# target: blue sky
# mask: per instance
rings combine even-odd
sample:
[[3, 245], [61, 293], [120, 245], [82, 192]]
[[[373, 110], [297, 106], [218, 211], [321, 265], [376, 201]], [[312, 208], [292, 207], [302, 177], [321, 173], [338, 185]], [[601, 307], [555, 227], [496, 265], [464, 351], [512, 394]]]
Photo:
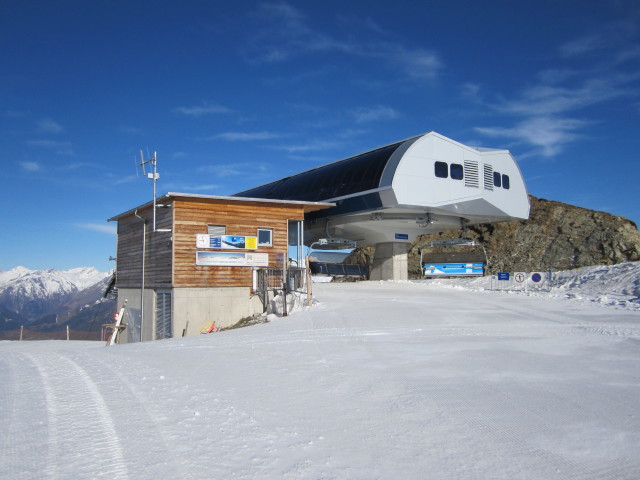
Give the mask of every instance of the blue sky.
[[0, 2], [0, 177], [4, 200], [0, 270], [22, 265], [32, 269], [94, 266], [104, 271], [115, 266], [107, 259], [116, 252], [115, 226], [106, 219], [152, 199], [152, 183], [136, 170], [140, 150], [158, 155], [159, 194], [167, 191], [225, 195], [432, 130], [469, 145], [509, 149], [518, 160], [532, 195], [611, 213], [640, 222], [638, 156], [640, 117], [640, 5], [637, 1], [355, 1], [292, 2], [276, 1], [128, 2], [23, 0]]

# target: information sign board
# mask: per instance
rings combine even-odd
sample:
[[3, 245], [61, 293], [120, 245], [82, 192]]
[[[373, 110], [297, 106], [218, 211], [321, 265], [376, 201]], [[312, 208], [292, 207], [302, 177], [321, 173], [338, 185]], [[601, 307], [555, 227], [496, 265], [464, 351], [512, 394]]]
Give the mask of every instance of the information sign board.
[[428, 276], [482, 276], [484, 272], [484, 263], [434, 263], [432, 264], [423, 264], [423, 275]]
[[212, 248], [234, 250], [238, 249], [243, 250], [253, 250], [257, 249], [257, 236], [220, 235], [198, 234], [196, 236], [196, 248]]
[[508, 281], [510, 278], [510, 273], [508, 272], [498, 272], [497, 277], [498, 280], [503, 281]]
[[201, 266], [248, 266], [267, 267], [269, 264], [268, 253], [234, 252], [196, 251], [196, 265]]

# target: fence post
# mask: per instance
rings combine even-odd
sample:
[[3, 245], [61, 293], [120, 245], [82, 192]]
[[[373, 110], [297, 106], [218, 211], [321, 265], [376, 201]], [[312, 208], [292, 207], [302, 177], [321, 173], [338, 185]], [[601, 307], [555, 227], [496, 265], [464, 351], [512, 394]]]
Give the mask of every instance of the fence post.
[[312, 291], [310, 265], [309, 259], [309, 255], [305, 255], [305, 269], [307, 288], [307, 306], [312, 306]]
[[20, 336], [19, 340], [22, 341], [23, 339], [23, 331], [24, 327], [25, 326], [21, 325], [20, 330]]
[[68, 341], [70, 340], [70, 336], [69, 325], [67, 325], [66, 328], [66, 340]]

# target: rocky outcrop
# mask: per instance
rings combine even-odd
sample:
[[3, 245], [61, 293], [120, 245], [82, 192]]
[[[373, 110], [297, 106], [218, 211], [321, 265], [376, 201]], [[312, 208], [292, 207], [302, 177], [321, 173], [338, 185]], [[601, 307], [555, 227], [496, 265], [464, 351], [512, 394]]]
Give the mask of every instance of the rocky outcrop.
[[[640, 260], [640, 234], [635, 223], [626, 218], [530, 196], [531, 210], [529, 220], [477, 225], [467, 229], [466, 237], [479, 241], [486, 248], [490, 271], [528, 271], [553, 269], [566, 270], [592, 265], [613, 264]], [[425, 235], [411, 245], [409, 252], [409, 272], [414, 278], [419, 275], [420, 250], [435, 240], [461, 237], [461, 230]]]

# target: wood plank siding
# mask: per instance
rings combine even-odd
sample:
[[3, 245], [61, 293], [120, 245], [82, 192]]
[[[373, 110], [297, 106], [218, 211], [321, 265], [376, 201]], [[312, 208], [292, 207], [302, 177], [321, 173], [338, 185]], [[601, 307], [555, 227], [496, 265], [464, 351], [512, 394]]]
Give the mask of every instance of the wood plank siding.
[[238, 286], [250, 286], [252, 282], [252, 269], [248, 267], [217, 267], [196, 265], [196, 234], [207, 234], [208, 225], [225, 225], [227, 235], [257, 236], [258, 228], [273, 229], [273, 247], [260, 247], [253, 252], [269, 254], [269, 266], [276, 267], [276, 253], [283, 253], [288, 251], [288, 220], [304, 220], [304, 209], [301, 205], [273, 204], [261, 202], [233, 202], [217, 201], [189, 198], [191, 199], [177, 199], [174, 203], [174, 272], [173, 283], [175, 287]]
[[304, 220], [305, 210], [321, 208], [302, 204], [262, 201], [189, 197], [175, 196], [162, 201], [171, 208], [157, 208], [156, 229], [170, 229], [171, 232], [152, 232], [152, 206], [146, 205], [115, 218], [118, 222], [117, 261], [117, 288], [140, 288], [142, 276], [142, 241], [143, 221], [135, 213], [147, 220], [145, 256], [145, 288], [252, 286], [252, 267], [196, 266], [196, 234], [208, 234], [208, 225], [225, 225], [227, 235], [256, 236], [259, 228], [272, 229], [272, 247], [260, 247], [252, 252], [269, 254], [269, 266], [276, 267], [276, 253], [288, 253], [288, 220]]
[[[117, 261], [117, 288], [140, 288], [142, 276], [142, 255], [143, 221], [134, 215], [130, 215], [118, 220]], [[146, 220], [145, 273], [145, 288], [170, 288], [172, 283], [172, 232], [153, 232], [152, 217], [152, 207], [139, 210], [138, 215]], [[172, 229], [173, 208], [157, 209], [156, 224], [156, 229]]]

